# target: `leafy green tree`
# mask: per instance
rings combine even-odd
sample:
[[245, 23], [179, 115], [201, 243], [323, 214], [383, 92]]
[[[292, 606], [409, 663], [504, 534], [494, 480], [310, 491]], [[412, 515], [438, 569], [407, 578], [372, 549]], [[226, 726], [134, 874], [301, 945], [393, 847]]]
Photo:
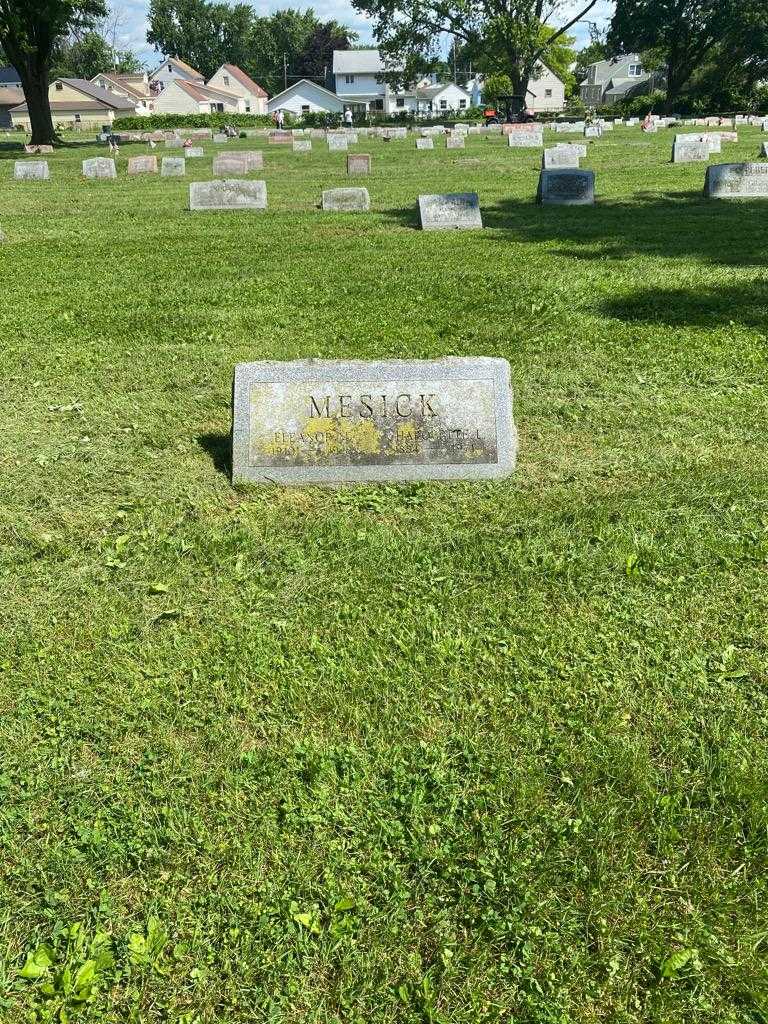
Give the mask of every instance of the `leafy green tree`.
[[72, 77], [90, 79], [100, 72], [113, 71], [120, 73], [134, 73], [141, 70], [141, 63], [136, 55], [130, 51], [115, 51], [99, 32], [91, 30], [79, 37], [65, 40], [56, 47], [52, 61], [51, 77]]
[[496, 73], [490, 75], [484, 80], [483, 87], [483, 99], [486, 105], [493, 107], [498, 106], [501, 96], [510, 96], [513, 92], [513, 87], [512, 82], [509, 76], [505, 74]]
[[415, 60], [439, 52], [445, 34], [467, 47], [467, 54], [483, 54], [483, 71], [509, 74], [514, 94], [524, 96], [540, 62], [549, 63], [549, 55], [560, 39], [596, 5], [597, 0], [581, 0], [575, 5], [569, 0], [352, 0], [354, 8], [372, 19], [376, 39], [384, 56], [388, 79], [394, 84], [412, 81]]
[[8, 58], [19, 73], [28, 107], [32, 131], [32, 142], [36, 144], [50, 144], [59, 141], [54, 131], [48, 94], [51, 62], [57, 40], [75, 31], [85, 31], [107, 14], [103, 0], [0, 0], [0, 45]]
[[566, 97], [572, 93], [576, 83], [576, 79], [571, 69], [576, 61], [576, 53], [574, 49], [575, 37], [568, 35], [560, 35], [549, 45], [549, 39], [556, 31], [550, 26], [541, 26], [540, 42], [548, 46], [545, 64], [564, 82]]
[[249, 39], [254, 19], [253, 12], [247, 4], [238, 3], [233, 6], [220, 2], [210, 3], [205, 0], [151, 0], [149, 11], [149, 28], [147, 39], [161, 54], [181, 58], [197, 69], [207, 79], [226, 61], [245, 67], [249, 48]]
[[581, 83], [587, 78], [589, 66], [594, 63], [607, 59], [609, 55], [609, 51], [606, 39], [606, 33], [602, 31], [595, 25], [590, 24], [590, 43], [577, 52], [573, 73], [577, 83]]
[[720, 48], [732, 58], [733, 49], [744, 43], [746, 26], [765, 17], [766, 0], [618, 0], [607, 40], [612, 53], [642, 52], [646, 59], [666, 65], [666, 108], [670, 111], [697, 71]]

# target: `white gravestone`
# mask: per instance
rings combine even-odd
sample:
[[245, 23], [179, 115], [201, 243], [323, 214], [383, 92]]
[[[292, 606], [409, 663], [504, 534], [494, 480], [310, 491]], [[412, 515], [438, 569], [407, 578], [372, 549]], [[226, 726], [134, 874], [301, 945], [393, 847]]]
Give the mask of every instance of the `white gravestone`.
[[434, 149], [434, 142], [432, 138], [421, 137], [416, 139], [415, 145], [417, 150], [430, 150]]
[[47, 180], [51, 177], [47, 160], [25, 160], [14, 162], [14, 179], [19, 180]]
[[218, 210], [263, 210], [267, 208], [267, 194], [266, 183], [262, 180], [248, 180], [226, 179], [213, 181], [191, 183], [189, 201], [191, 211]]
[[348, 148], [348, 138], [344, 135], [337, 135], [329, 134], [327, 137], [327, 143], [329, 152], [337, 152], [346, 151]]
[[482, 229], [483, 226], [478, 194], [473, 192], [465, 193], [420, 195], [418, 200], [421, 228], [425, 231]]
[[161, 176], [171, 177], [172, 176], [184, 176], [186, 172], [184, 157], [163, 157], [161, 164]]
[[729, 163], [711, 165], [707, 170], [705, 184], [705, 196], [709, 198], [768, 198], [768, 163]]
[[94, 179], [112, 179], [116, 178], [116, 168], [114, 159], [106, 157], [97, 157], [88, 159], [82, 161], [82, 172], [84, 177]]

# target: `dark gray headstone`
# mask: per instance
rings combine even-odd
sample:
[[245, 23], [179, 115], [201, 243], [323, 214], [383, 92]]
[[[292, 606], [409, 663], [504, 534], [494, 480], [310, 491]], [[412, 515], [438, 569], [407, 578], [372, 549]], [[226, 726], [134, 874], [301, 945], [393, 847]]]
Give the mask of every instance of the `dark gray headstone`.
[[543, 169], [540, 175], [537, 199], [540, 203], [548, 205], [593, 205], [595, 200], [595, 177], [594, 172], [587, 170]]
[[274, 483], [290, 485], [351, 483], [442, 479], [479, 480], [506, 477], [515, 467], [517, 436], [513, 419], [509, 364], [502, 358], [449, 358], [431, 361], [393, 361], [371, 362], [310, 360], [285, 363], [251, 363], [238, 365], [235, 370], [232, 439], [233, 482]]

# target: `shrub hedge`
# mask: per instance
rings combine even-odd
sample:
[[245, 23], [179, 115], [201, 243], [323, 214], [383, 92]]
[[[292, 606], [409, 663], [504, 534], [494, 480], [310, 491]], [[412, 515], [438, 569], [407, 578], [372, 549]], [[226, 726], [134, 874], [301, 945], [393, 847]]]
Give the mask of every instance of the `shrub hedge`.
[[200, 114], [157, 114], [146, 116], [135, 116], [116, 118], [113, 124], [114, 129], [120, 131], [150, 131], [180, 128], [222, 128], [226, 125], [237, 127], [256, 127], [275, 126], [272, 117], [268, 115], [230, 113]]

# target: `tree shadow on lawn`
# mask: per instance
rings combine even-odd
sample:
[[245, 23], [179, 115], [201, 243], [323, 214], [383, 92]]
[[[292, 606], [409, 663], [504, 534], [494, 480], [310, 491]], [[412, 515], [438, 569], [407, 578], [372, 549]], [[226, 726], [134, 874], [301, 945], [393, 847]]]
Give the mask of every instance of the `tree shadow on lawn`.
[[215, 470], [231, 478], [232, 465], [231, 452], [231, 434], [227, 433], [208, 433], [200, 435], [196, 438], [198, 444], [210, 457]]
[[[56, 146], [53, 154], [25, 154], [24, 147], [28, 140], [28, 134], [21, 133], [19, 140], [0, 141], [0, 160], [15, 160], [20, 158], [41, 159], [54, 156], [56, 152], [86, 149], [91, 149], [95, 145], [99, 145], [95, 138], [80, 140], [70, 140]], [[108, 148], [104, 146], [105, 154]]]
[[600, 309], [605, 316], [627, 322], [664, 325], [674, 327], [688, 326], [717, 327], [735, 323], [768, 331], [768, 280], [759, 280], [736, 285], [703, 286], [697, 289], [687, 288], [654, 289], [638, 290], [631, 295], [609, 300], [601, 304]]
[[595, 206], [540, 206], [532, 201], [510, 199], [482, 209], [485, 228], [501, 230], [519, 240], [540, 243], [564, 243], [554, 253], [568, 258], [586, 260], [628, 260], [637, 256], [648, 255], [666, 258], [689, 258], [723, 266], [746, 267], [764, 267], [768, 256], [764, 214], [768, 212], [766, 200], [707, 200], [698, 192], [682, 192], [671, 195], [641, 193], [631, 200], [598, 200]]

